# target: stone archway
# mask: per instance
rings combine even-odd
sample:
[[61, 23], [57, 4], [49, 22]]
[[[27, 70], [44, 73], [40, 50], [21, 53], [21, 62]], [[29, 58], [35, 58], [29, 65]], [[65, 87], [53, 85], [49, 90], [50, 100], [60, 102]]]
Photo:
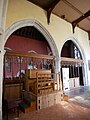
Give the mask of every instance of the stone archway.
[[84, 51], [79, 42], [76, 38], [72, 37], [68, 38], [67, 39], [63, 41], [63, 43], [61, 47], [60, 55], [61, 57], [61, 52], [63, 47], [66, 42], [70, 40], [76, 45], [79, 50], [81, 54], [84, 65], [83, 68], [83, 75], [84, 85], [87, 85], [88, 81], [87, 70], [87, 65]]
[[59, 56], [57, 48], [53, 39], [49, 32], [47, 31], [45, 27], [41, 25], [38, 21], [34, 20], [30, 20], [26, 19], [28, 20], [22, 20], [15, 23], [10, 26], [6, 31], [4, 37], [4, 42], [3, 46], [4, 46], [7, 40], [12, 33], [18, 29], [22, 27], [29, 26], [34, 26], [38, 31], [42, 33], [42, 34], [46, 39], [52, 51], [52, 52], [56, 59], [55, 62], [55, 72], [58, 72], [59, 70], [59, 66], [58, 68], [59, 64]]

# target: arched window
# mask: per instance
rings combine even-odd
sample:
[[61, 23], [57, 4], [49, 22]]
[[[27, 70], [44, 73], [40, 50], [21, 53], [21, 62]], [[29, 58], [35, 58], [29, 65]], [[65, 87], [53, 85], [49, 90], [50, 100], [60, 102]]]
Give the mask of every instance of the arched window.
[[80, 53], [77, 47], [74, 45], [74, 53], [75, 59], [77, 59], [81, 58]]
[[66, 57], [71, 58], [80, 59], [78, 58], [82, 59], [82, 57], [80, 52], [77, 46], [70, 40], [68, 40], [64, 45], [61, 52], [61, 57]]

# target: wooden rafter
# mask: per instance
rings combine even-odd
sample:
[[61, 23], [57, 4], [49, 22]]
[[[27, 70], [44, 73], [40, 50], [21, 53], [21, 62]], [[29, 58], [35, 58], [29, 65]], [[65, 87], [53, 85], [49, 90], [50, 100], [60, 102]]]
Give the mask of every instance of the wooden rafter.
[[43, 1], [39, 0], [26, 0], [33, 3], [38, 6], [47, 11], [47, 21], [49, 25], [50, 21], [50, 16], [52, 11], [56, 5], [60, 0], [47, 0], [45, 1], [41, 0]]
[[67, 62], [76, 63], [83, 63], [83, 60], [81, 59], [69, 58], [65, 57], [61, 57], [61, 61], [63, 62]]
[[88, 11], [80, 17], [72, 22], [73, 32], [74, 34], [74, 30], [77, 24], [84, 19], [90, 16], [90, 10]]
[[29, 53], [21, 53], [8, 51], [5, 53], [5, 55], [12, 56], [25, 57], [40, 58], [43, 59], [52, 59], [50, 60], [54, 59], [54, 56], [47, 55], [41, 54]]
[[48, 5], [47, 12], [47, 21], [49, 25], [50, 22], [50, 16], [52, 11], [57, 4], [60, 0], [55, 0], [52, 4], [51, 3], [49, 7]]

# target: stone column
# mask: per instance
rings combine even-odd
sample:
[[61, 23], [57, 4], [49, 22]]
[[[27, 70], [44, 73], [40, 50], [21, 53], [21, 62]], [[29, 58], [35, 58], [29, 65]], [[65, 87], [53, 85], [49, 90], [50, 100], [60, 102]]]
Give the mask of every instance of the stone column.
[[2, 23], [2, 14], [3, 8], [2, 10], [3, 6], [3, 0], [0, 0], [0, 36], [3, 32]]
[[6, 14], [7, 10], [8, 0], [0, 0], [0, 120], [2, 119], [2, 99], [3, 85], [3, 59], [4, 55], [5, 51], [4, 53], [4, 49], [3, 40], [4, 42], [3, 35], [5, 30], [6, 18]]
[[2, 99], [3, 87], [3, 60], [5, 52], [5, 51], [0, 48], [0, 120], [2, 117]]
[[0, 36], [2, 34], [5, 29], [6, 16], [7, 8], [8, 3], [7, 5], [8, 1], [8, 0], [0, 0]]
[[57, 80], [58, 90], [61, 90], [61, 81], [60, 77], [61, 79], [60, 74], [60, 59], [59, 58], [57, 59], [56, 57], [55, 62], [55, 73], [57, 74], [56, 78]]

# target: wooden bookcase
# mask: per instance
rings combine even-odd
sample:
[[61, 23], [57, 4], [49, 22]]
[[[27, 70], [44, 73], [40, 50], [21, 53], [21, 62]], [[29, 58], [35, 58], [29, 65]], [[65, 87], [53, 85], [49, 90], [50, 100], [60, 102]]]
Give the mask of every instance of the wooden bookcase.
[[55, 84], [53, 78], [52, 79], [52, 74], [48, 73], [49, 74], [45, 74], [37, 73], [37, 78], [36, 76], [37, 80], [37, 95], [41, 94], [39, 95], [44, 94], [48, 94], [54, 91], [55, 89], [54, 88]]
[[55, 84], [53, 77], [52, 79], [53, 75], [51, 72], [51, 70], [26, 70], [26, 77], [25, 81], [26, 79], [25, 85], [26, 85], [25, 89], [28, 91], [30, 91], [36, 94], [36, 95], [40, 94], [44, 94], [49, 93], [55, 90], [54, 88]]

